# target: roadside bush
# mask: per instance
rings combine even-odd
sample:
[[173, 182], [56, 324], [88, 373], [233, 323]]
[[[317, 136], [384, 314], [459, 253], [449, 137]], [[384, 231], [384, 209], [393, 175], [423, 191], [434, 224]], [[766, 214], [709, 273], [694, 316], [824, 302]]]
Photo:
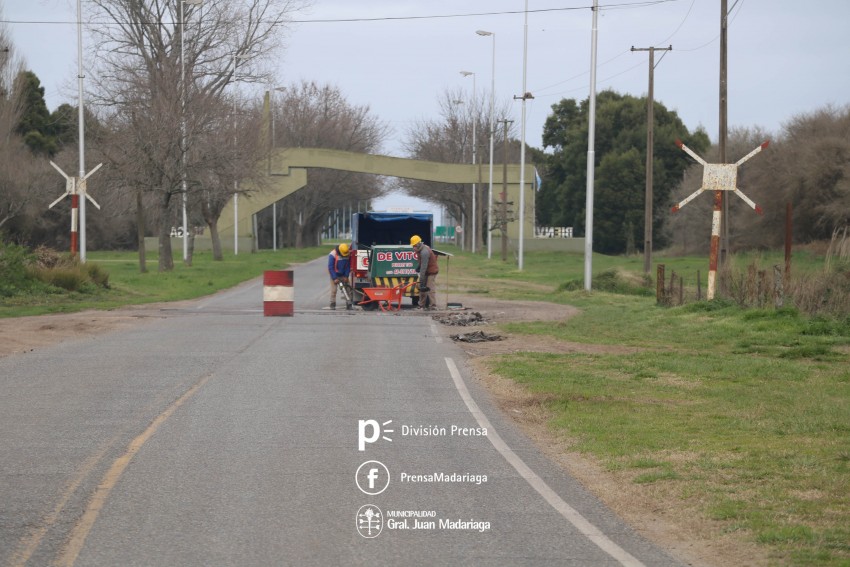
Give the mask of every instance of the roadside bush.
[[47, 247], [43, 245], [39, 245], [33, 252], [35, 264], [40, 268], [52, 268], [63, 262], [61, 255], [55, 250]]
[[36, 273], [39, 279], [48, 284], [68, 291], [85, 292], [89, 292], [93, 290], [93, 286], [85, 270], [80, 266], [61, 266], [48, 269], [40, 268], [36, 268]]
[[0, 242], [0, 297], [9, 297], [30, 291], [38, 282], [31, 273], [29, 268], [34, 264], [34, 256], [24, 247], [9, 243]]
[[106, 289], [109, 289], [109, 273], [98, 264], [88, 263], [85, 266], [88, 277], [95, 286]]
[[32, 252], [25, 247], [9, 243], [0, 243], [0, 297], [10, 297], [31, 294], [46, 294], [55, 293], [59, 290], [84, 293], [92, 293], [99, 288], [109, 289], [109, 273], [100, 266], [92, 263], [82, 264], [76, 258], [62, 254], [41, 245]]

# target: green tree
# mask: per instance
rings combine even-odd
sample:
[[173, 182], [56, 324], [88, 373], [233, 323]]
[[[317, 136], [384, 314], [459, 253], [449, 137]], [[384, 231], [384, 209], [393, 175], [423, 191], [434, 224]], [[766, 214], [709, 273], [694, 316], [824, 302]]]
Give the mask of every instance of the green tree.
[[611, 152], [603, 157], [598, 169], [597, 184], [598, 188], [595, 192], [594, 248], [599, 252], [606, 253], [634, 252], [635, 243], [643, 241], [643, 233], [645, 186], [645, 160], [636, 147], [621, 153]]
[[22, 136], [26, 144], [34, 154], [53, 156], [57, 151], [58, 147], [55, 137], [50, 134], [51, 117], [44, 98], [44, 90], [37, 76], [30, 71], [23, 71], [17, 76], [15, 88], [19, 95], [19, 100], [22, 107], [22, 111], [16, 132]]
[[[75, 144], [77, 141], [78, 131], [77, 127], [78, 117], [77, 107], [64, 103], [59, 106], [50, 116], [50, 120], [47, 132], [54, 137], [58, 146], [66, 146]], [[91, 124], [94, 118], [85, 108], [86, 115], [85, 120], [87, 131], [91, 129]]]
[[[594, 223], [594, 250], [607, 253], [625, 253], [629, 242], [643, 242], [646, 145], [646, 99], [604, 90], [597, 96], [595, 144]], [[553, 149], [546, 159], [544, 183], [537, 196], [538, 224], [553, 226], [572, 226], [580, 236], [585, 231], [585, 221], [588, 115], [589, 102], [565, 99], [554, 105], [544, 126], [543, 147]], [[665, 245], [663, 226], [672, 190], [690, 164], [686, 155], [676, 147], [675, 140], [680, 139], [699, 153], [709, 146], [709, 138], [702, 129], [691, 134], [676, 113], [655, 102], [653, 210], [653, 231], [656, 247]]]

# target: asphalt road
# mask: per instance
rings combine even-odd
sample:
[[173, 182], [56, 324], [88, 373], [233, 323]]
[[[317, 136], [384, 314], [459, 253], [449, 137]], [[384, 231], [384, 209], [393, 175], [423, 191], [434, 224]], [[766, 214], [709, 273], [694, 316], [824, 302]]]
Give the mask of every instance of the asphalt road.
[[453, 565], [677, 565], [673, 559], [638, 536], [554, 464], [499, 413], [468, 373], [463, 352], [442, 336], [429, 316], [328, 310], [324, 259], [295, 268], [295, 316], [262, 317], [262, 281], [254, 281], [125, 330], [0, 358], [0, 564], [104, 566]]

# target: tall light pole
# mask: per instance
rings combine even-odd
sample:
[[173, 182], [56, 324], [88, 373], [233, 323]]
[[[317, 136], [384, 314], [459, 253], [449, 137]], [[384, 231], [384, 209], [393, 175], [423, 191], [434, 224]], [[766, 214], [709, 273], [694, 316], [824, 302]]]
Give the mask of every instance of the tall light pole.
[[524, 217], [525, 213], [524, 209], [525, 201], [525, 144], [526, 128], [526, 100], [534, 97], [526, 90], [527, 68], [528, 6], [528, 0], [525, 0], [525, 7], [524, 41], [523, 58], [523, 67], [522, 96], [513, 98], [521, 98], [522, 102], [521, 121], [521, 153], [520, 176], [519, 230], [518, 249], [518, 269], [522, 272], [524, 261]]
[[[472, 117], [473, 121], [472, 142], [472, 160], [474, 166], [477, 162], [477, 142], [476, 135], [477, 115], [478, 111], [477, 107], [476, 90], [476, 73], [467, 71], [459, 71], [464, 77], [473, 76], [473, 87], [472, 104], [473, 110]], [[476, 197], [477, 185], [473, 182], [472, 189], [472, 228], [471, 249], [473, 254], [476, 253], [476, 203]]]
[[492, 62], [491, 81], [490, 112], [490, 140], [489, 149], [490, 153], [489, 166], [488, 201], [487, 224], [487, 255], [490, 260], [492, 251], [492, 209], [493, 169], [495, 125], [494, 108], [495, 78], [495, 33], [483, 30], [477, 30], [476, 34], [483, 37], [492, 36]]
[[[271, 173], [271, 154], [276, 146], [275, 131], [275, 108], [273, 103], [275, 94], [275, 92], [285, 92], [285, 87], [270, 87], [269, 94], [269, 106], [271, 138], [269, 152], [270, 157], [269, 166], [269, 173]], [[272, 205], [273, 211], [273, 227], [273, 250], [277, 251], [277, 213], [276, 202]]]
[[[235, 170], [234, 172], [234, 190], [233, 197], [234, 219], [234, 255], [238, 255], [238, 180]], [[233, 105], [234, 142], [234, 146], [237, 141], [236, 125], [237, 105], [237, 99], [234, 94]], [[233, 78], [235, 83], [237, 74], [238, 62], [244, 56], [237, 54], [233, 54]]]
[[592, 285], [592, 248], [594, 189], [595, 159], [595, 123], [596, 101], [597, 42], [598, 0], [594, 0], [592, 9], [591, 58], [590, 85], [588, 114], [589, 118], [588, 136], [586, 198], [584, 282], [585, 291], [591, 291]]
[[180, 4], [180, 45], [181, 53], [180, 57], [181, 67], [181, 81], [180, 85], [181, 107], [181, 121], [180, 125], [181, 133], [180, 147], [181, 153], [181, 181], [182, 203], [182, 218], [183, 258], [184, 264], [188, 264], [188, 239], [187, 184], [186, 158], [187, 148], [187, 130], [185, 113], [186, 99], [185, 56], [185, 20], [184, 5], [187, 3], [194, 6], [200, 6], [204, 0], [179, 0]]

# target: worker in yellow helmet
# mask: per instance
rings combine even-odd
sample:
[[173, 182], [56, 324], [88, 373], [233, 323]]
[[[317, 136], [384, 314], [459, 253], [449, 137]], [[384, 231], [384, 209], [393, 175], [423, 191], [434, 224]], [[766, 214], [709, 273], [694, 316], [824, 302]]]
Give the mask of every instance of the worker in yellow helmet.
[[338, 290], [341, 289], [346, 300], [346, 309], [352, 310], [350, 278], [351, 267], [350, 262], [350, 248], [348, 244], [342, 243], [335, 247], [328, 255], [328, 270], [330, 277], [330, 309], [334, 310], [336, 307], [336, 299]]
[[421, 236], [415, 235], [410, 238], [410, 243], [419, 258], [419, 290], [420, 294], [419, 305], [419, 309], [429, 309], [433, 310], [437, 308], [436, 295], [436, 278], [439, 271], [437, 257], [431, 248], [423, 242]]

